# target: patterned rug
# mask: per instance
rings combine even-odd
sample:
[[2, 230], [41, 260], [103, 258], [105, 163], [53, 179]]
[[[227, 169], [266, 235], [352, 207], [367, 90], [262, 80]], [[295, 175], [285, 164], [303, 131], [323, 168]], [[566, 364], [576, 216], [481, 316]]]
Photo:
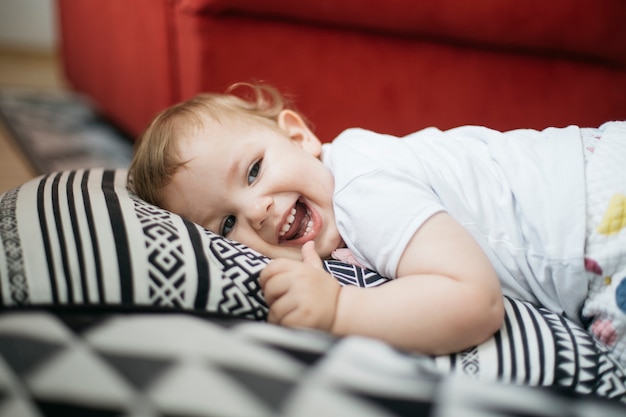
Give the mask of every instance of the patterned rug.
[[132, 158], [132, 141], [98, 114], [94, 107], [85, 97], [69, 92], [51, 92], [3, 87], [0, 91], [0, 117], [11, 135], [19, 145], [33, 167], [40, 174], [63, 170], [100, 167], [107, 168], [127, 168]]

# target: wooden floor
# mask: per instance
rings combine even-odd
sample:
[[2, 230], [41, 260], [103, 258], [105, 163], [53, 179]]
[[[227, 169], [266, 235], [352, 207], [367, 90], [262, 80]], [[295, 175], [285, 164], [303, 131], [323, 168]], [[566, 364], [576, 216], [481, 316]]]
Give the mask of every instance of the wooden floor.
[[[63, 79], [58, 58], [53, 55], [38, 55], [16, 51], [12, 51], [0, 49], [0, 88], [9, 87], [25, 87], [31, 89], [41, 89], [47, 91], [64, 89], [66, 85]], [[22, 183], [35, 176], [35, 172], [24, 157], [17, 146], [9, 135], [3, 123], [0, 120], [0, 194]]]

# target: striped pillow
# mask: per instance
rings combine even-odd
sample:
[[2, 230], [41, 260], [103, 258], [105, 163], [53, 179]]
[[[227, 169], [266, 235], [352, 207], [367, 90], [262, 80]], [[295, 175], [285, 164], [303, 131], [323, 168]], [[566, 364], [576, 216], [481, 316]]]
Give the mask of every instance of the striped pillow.
[[102, 304], [145, 305], [197, 309], [262, 320], [268, 310], [256, 278], [268, 259], [248, 248], [215, 235], [180, 217], [149, 204], [131, 195], [126, 188], [126, 170], [92, 169], [54, 173], [32, 180], [2, 196], [0, 203], [0, 271], [1, 304], [5, 305], [50, 304]]

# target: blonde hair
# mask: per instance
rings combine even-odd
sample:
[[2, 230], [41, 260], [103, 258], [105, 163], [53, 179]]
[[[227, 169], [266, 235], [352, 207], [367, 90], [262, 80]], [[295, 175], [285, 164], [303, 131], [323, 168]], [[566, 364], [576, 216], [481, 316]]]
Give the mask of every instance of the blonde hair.
[[[162, 187], [166, 186], [179, 169], [186, 164], [179, 157], [177, 144], [180, 139], [203, 127], [203, 121], [207, 116], [219, 123], [245, 118], [278, 127], [278, 117], [281, 111], [292, 107], [283, 96], [273, 87], [263, 84], [237, 83], [228, 88], [225, 94], [200, 94], [188, 100], [166, 109], [157, 115], [140, 137], [129, 170], [129, 187], [139, 198], [158, 206]], [[244, 96], [235, 95], [235, 90], [247, 90], [248, 94]]]

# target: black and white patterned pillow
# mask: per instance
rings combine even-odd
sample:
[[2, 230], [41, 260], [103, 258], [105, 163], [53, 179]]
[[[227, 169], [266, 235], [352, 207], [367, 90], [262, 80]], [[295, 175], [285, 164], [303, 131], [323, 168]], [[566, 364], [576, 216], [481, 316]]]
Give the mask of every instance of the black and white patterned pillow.
[[[174, 214], [144, 202], [127, 191], [125, 170], [92, 169], [58, 172], [34, 179], [0, 196], [0, 306], [15, 307], [34, 305], [72, 306], [150, 306], [154, 309], [177, 309], [217, 313], [233, 317], [264, 320], [268, 310], [256, 278], [269, 260], [247, 247], [214, 234]], [[484, 379], [514, 382], [531, 385], [559, 385], [578, 392], [598, 392], [603, 389], [613, 398], [626, 398], [626, 371], [581, 328], [553, 313], [516, 300], [507, 300], [506, 320], [502, 329], [486, 342], [465, 352], [436, 358], [437, 368]], [[325, 266], [343, 285], [376, 286], [388, 281], [375, 272], [334, 261], [326, 261]]]
[[138, 310], [128, 311], [103, 311], [93, 307], [88, 314], [81, 307], [67, 307], [62, 311], [37, 308], [0, 312], [0, 416], [135, 416], [152, 417], [175, 416], [353, 416], [366, 417], [437, 416], [544, 417], [567, 416], [623, 416], [626, 409], [618, 397], [610, 397], [617, 390], [597, 392], [614, 400], [609, 402], [574, 394], [566, 387], [557, 390], [488, 382], [460, 377], [434, 369], [431, 358], [398, 351], [376, 341], [360, 337], [347, 337], [337, 340], [322, 333], [273, 326], [263, 322], [237, 319], [222, 320], [189, 313]]
[[606, 346], [600, 344], [584, 329], [560, 315], [530, 303], [505, 297], [505, 320], [500, 330], [484, 343], [453, 355], [444, 355], [434, 358], [437, 369], [446, 373], [460, 374], [473, 379], [487, 381], [499, 381], [531, 386], [556, 386], [568, 391], [617, 399], [626, 404], [626, 369]]
[[256, 278], [268, 259], [248, 248], [215, 235], [180, 217], [149, 204], [131, 195], [126, 188], [126, 170], [93, 169], [54, 173], [32, 180], [5, 194], [0, 201], [0, 271], [1, 305], [52, 304], [102, 304], [145, 305], [203, 310], [262, 320], [268, 310]]

